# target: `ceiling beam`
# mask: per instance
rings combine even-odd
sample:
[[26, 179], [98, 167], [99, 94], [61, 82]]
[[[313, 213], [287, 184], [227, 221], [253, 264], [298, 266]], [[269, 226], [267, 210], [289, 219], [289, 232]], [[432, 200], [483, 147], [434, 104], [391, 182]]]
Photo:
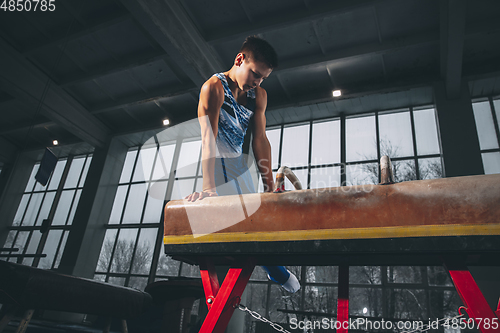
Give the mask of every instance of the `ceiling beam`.
[[0, 88], [18, 100], [30, 103], [35, 109], [40, 106], [41, 114], [58, 124], [76, 136], [94, 146], [104, 146], [107, 141], [109, 129], [96, 118], [92, 115], [77, 101], [57, 85], [46, 75], [31, 63], [25, 59], [22, 55], [2, 39], [0, 39]]
[[440, 50], [440, 66], [441, 76], [445, 82], [446, 92], [448, 99], [455, 99], [460, 96], [460, 92], [462, 72], [463, 54], [465, 31], [466, 0], [440, 0], [440, 35], [441, 39]]
[[340, 0], [335, 1], [328, 1], [326, 5], [319, 6], [307, 11], [302, 10], [275, 16], [271, 19], [262, 20], [257, 22], [245, 23], [229, 28], [218, 29], [217, 31], [209, 31], [206, 35], [206, 39], [211, 45], [234, 40], [241, 40], [250, 35], [256, 35], [283, 28], [320, 19], [353, 11], [362, 8], [371, 7], [390, 2], [395, 2], [398, 0], [379, 0], [375, 1], [371, 0]]
[[147, 31], [170, 56], [175, 63], [184, 71], [197, 86], [201, 86], [212, 74], [223, 70], [222, 62], [217, 54], [203, 38], [182, 5], [178, 0], [120, 0], [123, 4], [135, 18], [138, 23]]

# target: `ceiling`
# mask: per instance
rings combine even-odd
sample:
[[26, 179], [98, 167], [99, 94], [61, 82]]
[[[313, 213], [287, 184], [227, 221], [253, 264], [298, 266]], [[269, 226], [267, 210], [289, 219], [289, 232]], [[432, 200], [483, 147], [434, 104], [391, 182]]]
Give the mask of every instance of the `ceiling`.
[[[472, 97], [500, 94], [500, 0], [255, 0], [250, 2], [241, 0], [60, 0], [55, 2], [55, 11], [0, 11], [0, 163], [9, 163], [18, 151], [33, 150], [52, 145], [52, 140], [57, 139], [67, 152], [83, 153], [105, 145], [112, 136], [121, 136], [129, 145], [140, 144], [149, 132], [163, 129], [162, 120], [168, 117], [173, 125], [195, 118], [199, 88], [213, 73], [229, 69], [245, 37], [256, 34], [268, 40], [275, 47], [281, 64], [262, 85], [268, 92], [267, 123], [271, 125], [381, 110], [394, 109], [433, 103], [433, 83], [444, 80], [449, 98], [457, 98], [462, 84], [468, 83]], [[344, 91], [340, 98], [332, 98], [331, 91], [335, 88]]]

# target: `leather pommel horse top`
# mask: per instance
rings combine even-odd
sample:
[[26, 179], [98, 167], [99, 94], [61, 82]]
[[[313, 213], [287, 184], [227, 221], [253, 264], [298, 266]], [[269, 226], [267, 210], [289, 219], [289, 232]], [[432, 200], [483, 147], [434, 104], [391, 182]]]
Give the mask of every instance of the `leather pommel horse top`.
[[473, 264], [486, 264], [500, 253], [500, 175], [484, 175], [426, 180], [412, 181], [386, 185], [364, 185], [293, 191], [281, 193], [265, 193], [206, 198], [192, 203], [182, 200], [168, 202], [165, 208], [164, 225], [164, 242], [166, 254], [171, 255], [187, 262], [196, 262], [199, 255], [209, 255], [219, 258], [222, 263], [244, 255], [255, 256], [259, 264], [277, 263], [282, 264], [333, 264], [348, 260], [351, 264], [376, 264], [383, 255], [387, 264], [429, 264], [440, 261], [437, 257], [449, 254], [463, 254]]

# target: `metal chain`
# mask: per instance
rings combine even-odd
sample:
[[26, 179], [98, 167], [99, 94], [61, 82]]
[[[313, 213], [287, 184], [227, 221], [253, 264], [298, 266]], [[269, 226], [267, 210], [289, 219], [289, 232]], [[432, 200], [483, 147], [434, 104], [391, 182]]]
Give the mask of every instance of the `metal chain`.
[[269, 320], [258, 313], [249, 309], [245, 306], [241, 304], [238, 304], [238, 309], [244, 312], [248, 312], [250, 315], [256, 319], [268, 324], [272, 327], [278, 332], [291, 333], [280, 325]]
[[[258, 313], [249, 309], [249, 308], [244, 305], [238, 303], [237, 308], [240, 310], [244, 312], [248, 312], [250, 315], [256, 319], [268, 324], [272, 327], [278, 332], [291, 333], [280, 325], [269, 320]], [[425, 325], [422, 329], [418, 329], [411, 331], [405, 331], [401, 333], [408, 333], [425, 332], [431, 329], [430, 325], [426, 325], [429, 327], [425, 328]], [[465, 315], [461, 314], [460, 315], [450, 318], [451, 317], [441, 319], [437, 321], [439, 323], [445, 321], [449, 320], [448, 321], [460, 318], [464, 316]]]

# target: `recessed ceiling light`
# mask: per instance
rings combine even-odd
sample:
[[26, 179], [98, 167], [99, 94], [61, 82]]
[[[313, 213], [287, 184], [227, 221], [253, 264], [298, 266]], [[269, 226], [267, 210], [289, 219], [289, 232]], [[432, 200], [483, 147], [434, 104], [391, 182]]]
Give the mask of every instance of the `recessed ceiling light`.
[[167, 125], [171, 124], [170, 123], [169, 119], [164, 119], [163, 121], [163, 125], [167, 126]]
[[337, 97], [341, 96], [341, 90], [334, 90], [332, 93], [333, 97]]
[[59, 140], [53, 140], [53, 145], [55, 146], [59, 144], [58, 141]]

